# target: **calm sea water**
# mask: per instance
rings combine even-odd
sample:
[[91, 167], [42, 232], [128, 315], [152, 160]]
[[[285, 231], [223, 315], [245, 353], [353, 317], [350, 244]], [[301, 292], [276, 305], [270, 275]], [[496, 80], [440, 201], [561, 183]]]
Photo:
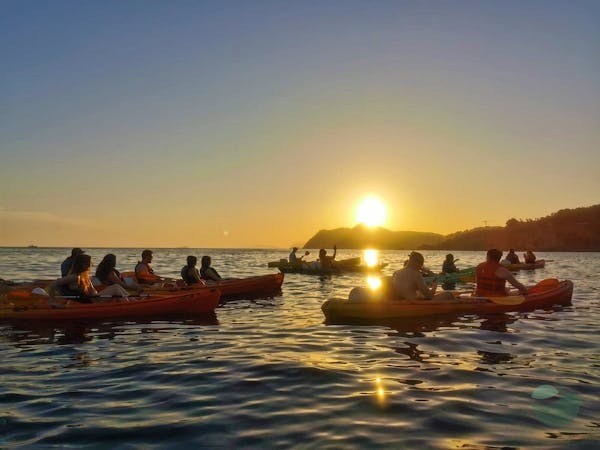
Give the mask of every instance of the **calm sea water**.
[[[518, 279], [529, 285], [549, 276], [575, 281], [573, 306], [541, 311], [484, 317], [466, 316], [430, 321], [410, 321], [387, 326], [325, 325], [320, 306], [330, 296], [346, 296], [352, 287], [366, 285], [363, 274], [326, 277], [286, 274], [282, 295], [271, 299], [233, 301], [218, 307], [215, 315], [188, 321], [128, 321], [60, 326], [0, 324], [0, 447], [11, 447], [183, 448], [192, 446], [226, 448], [447, 448], [476, 449], [499, 448], [597, 448], [600, 440], [600, 351], [599, 253], [541, 253], [537, 256], [553, 260], [544, 269], [518, 273]], [[154, 269], [161, 275], [176, 277], [188, 254], [213, 256], [213, 264], [223, 276], [240, 277], [273, 272], [265, 263], [287, 256], [287, 250], [248, 250], [155, 249]], [[0, 278], [18, 280], [56, 277], [69, 249], [0, 249]], [[108, 252], [116, 253], [120, 270], [132, 270], [141, 249], [89, 249], [96, 263]], [[383, 272], [390, 275], [408, 255], [406, 251], [380, 251], [379, 259], [390, 264]], [[483, 252], [454, 252], [460, 269], [482, 261]], [[439, 270], [446, 252], [425, 252], [427, 266]], [[359, 251], [339, 251], [339, 258], [361, 256]]]

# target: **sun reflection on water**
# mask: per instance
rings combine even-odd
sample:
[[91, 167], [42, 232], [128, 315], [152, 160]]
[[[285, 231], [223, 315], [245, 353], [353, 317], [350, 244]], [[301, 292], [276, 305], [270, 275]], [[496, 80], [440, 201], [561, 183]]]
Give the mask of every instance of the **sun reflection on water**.
[[363, 251], [363, 258], [367, 266], [372, 267], [378, 264], [379, 256], [378, 251], [374, 249], [368, 249]]

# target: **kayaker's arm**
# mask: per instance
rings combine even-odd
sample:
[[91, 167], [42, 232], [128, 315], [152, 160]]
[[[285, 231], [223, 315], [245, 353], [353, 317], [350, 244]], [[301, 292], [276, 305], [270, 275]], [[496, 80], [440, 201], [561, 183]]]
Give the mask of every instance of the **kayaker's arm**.
[[431, 289], [428, 288], [425, 283], [423, 277], [419, 275], [419, 279], [417, 283], [417, 290], [422, 294], [425, 299], [430, 299], [434, 297], [436, 288], [437, 288], [437, 284], [434, 282]]
[[496, 271], [496, 276], [497, 276], [506, 280], [512, 285], [519, 290], [522, 295], [527, 295], [527, 288], [522, 284], [516, 280], [511, 271], [503, 267], [499, 267]]

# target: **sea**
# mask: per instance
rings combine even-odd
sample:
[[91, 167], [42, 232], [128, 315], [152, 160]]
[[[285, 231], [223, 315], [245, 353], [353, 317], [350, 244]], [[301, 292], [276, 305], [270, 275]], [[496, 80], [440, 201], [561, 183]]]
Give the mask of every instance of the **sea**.
[[[288, 449], [600, 449], [600, 253], [540, 253], [536, 255], [548, 261], [544, 269], [518, 272], [517, 279], [528, 286], [546, 278], [570, 279], [575, 283], [572, 306], [488, 316], [472, 315], [367, 325], [326, 325], [321, 304], [330, 297], [347, 297], [351, 288], [368, 284], [366, 274], [350, 274], [325, 277], [286, 273], [281, 295], [271, 298], [229, 301], [219, 306], [212, 315], [178, 320], [128, 320], [54, 325], [41, 322], [26, 324], [0, 323], [0, 448], [79, 448], [136, 449], [181, 448]], [[276, 272], [266, 264], [286, 257], [290, 249], [230, 249], [156, 248], [152, 267], [161, 275], [176, 278], [188, 255], [211, 255], [214, 267], [225, 277], [244, 277]], [[0, 248], [0, 278], [17, 281], [56, 278], [71, 248]], [[88, 248], [96, 265], [106, 253], [115, 253], [120, 271], [133, 270], [142, 248]], [[409, 251], [378, 251], [375, 257], [388, 264], [381, 273], [389, 276], [406, 260]], [[459, 270], [484, 261], [484, 252], [454, 252]], [[446, 251], [425, 251], [426, 266], [439, 272]], [[363, 255], [362, 251], [338, 250], [338, 260]], [[317, 251], [312, 250], [307, 260], [315, 259]]]

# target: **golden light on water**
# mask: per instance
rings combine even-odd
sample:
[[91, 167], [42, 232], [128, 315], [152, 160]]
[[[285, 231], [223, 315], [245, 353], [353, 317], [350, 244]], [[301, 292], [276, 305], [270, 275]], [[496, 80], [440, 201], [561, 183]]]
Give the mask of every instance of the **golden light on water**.
[[373, 249], [368, 249], [363, 251], [363, 258], [367, 266], [371, 267], [377, 265], [379, 260], [378, 255], [378, 251]]
[[387, 213], [386, 208], [382, 200], [375, 196], [368, 196], [362, 199], [357, 208], [356, 213], [356, 219], [357, 223], [362, 223], [370, 227], [380, 226], [384, 224], [387, 218]]
[[376, 386], [376, 390], [375, 390], [378, 401], [381, 403], [385, 402], [386, 396], [384, 388], [382, 384], [381, 378], [377, 377], [375, 381]]
[[369, 287], [373, 290], [376, 290], [380, 288], [382, 283], [380, 278], [376, 276], [368, 276], [367, 279], [367, 283]]

